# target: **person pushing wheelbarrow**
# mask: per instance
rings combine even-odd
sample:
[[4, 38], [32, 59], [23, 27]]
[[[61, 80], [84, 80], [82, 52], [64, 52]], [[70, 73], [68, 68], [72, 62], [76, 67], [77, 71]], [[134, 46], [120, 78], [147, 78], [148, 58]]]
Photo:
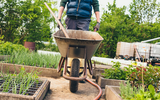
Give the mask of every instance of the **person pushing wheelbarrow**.
[[[63, 77], [66, 79], [70, 80], [70, 91], [75, 93], [78, 89], [78, 82], [81, 81], [85, 80], [90, 81], [87, 79], [87, 69], [89, 69], [89, 72], [92, 76], [92, 67], [91, 58], [96, 51], [100, 44], [103, 39], [96, 31], [99, 30], [100, 26], [99, 4], [98, 0], [61, 0], [60, 5], [58, 16], [58, 20], [54, 15], [53, 12], [48, 8], [58, 23], [58, 27], [61, 29], [58, 31], [53, 35], [55, 39], [59, 49], [61, 55], [61, 59], [60, 59], [57, 71], [60, 72], [62, 67], [64, 67], [63, 72]], [[93, 6], [97, 21], [97, 23], [93, 30], [96, 32], [92, 32], [88, 31], [89, 29], [89, 25], [91, 20], [92, 10], [92, 6]], [[63, 12], [66, 5], [67, 3], [67, 17], [65, 20], [66, 25], [67, 25], [66, 30], [64, 29], [62, 24], [61, 23], [61, 17]], [[98, 97], [102, 94], [102, 90], [97, 86], [98, 87], [100, 91], [100, 95]], [[85, 65], [88, 64], [88, 67]]]
[[[94, 28], [95, 31], [98, 31], [100, 27], [100, 20], [99, 5], [99, 1], [97, 0], [61, 0], [60, 5], [60, 6], [58, 14], [58, 19], [61, 23], [61, 17], [67, 3], [67, 13], [66, 11], [67, 16], [65, 20], [65, 24], [67, 25], [66, 27], [67, 29], [78, 30], [89, 31], [89, 25], [91, 20], [92, 12], [92, 6], [93, 6], [97, 22], [96, 26]], [[69, 58], [68, 61], [68, 66], [71, 66], [71, 62], [73, 58]], [[80, 62], [84, 62], [83, 59], [80, 59]], [[82, 83], [86, 82], [82, 80], [83, 81], [79, 81]], [[84, 64], [80, 64], [80, 67], [84, 66], [82, 65]], [[59, 26], [58, 24], [58, 28], [60, 28]]]

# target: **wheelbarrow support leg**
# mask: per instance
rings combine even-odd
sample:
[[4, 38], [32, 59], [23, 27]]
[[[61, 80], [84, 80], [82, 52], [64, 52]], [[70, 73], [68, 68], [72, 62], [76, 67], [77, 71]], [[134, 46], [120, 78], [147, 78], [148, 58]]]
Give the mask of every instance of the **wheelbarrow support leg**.
[[59, 73], [60, 72], [64, 62], [65, 58], [63, 57], [61, 57], [61, 58], [58, 65], [57, 72]]
[[93, 74], [93, 72], [91, 60], [90, 58], [89, 60], [87, 60], [89, 71], [92, 76]]

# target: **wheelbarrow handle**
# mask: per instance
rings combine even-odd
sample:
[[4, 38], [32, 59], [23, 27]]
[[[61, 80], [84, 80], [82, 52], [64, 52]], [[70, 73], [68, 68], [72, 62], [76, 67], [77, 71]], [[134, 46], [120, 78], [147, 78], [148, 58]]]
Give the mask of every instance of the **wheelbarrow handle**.
[[69, 37], [66, 31], [59, 20], [58, 19], [54, 14], [50, 8], [47, 4], [48, 3], [44, 3], [48, 9], [55, 19], [59, 25], [66, 37], [69, 38]]

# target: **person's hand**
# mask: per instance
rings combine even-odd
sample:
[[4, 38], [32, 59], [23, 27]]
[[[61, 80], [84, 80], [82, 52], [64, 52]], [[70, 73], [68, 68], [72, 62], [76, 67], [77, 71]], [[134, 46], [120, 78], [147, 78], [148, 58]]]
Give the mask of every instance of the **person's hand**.
[[98, 31], [100, 27], [100, 23], [98, 21], [95, 27], [94, 25], [94, 30]]
[[[58, 23], [57, 27], [60, 29], [60, 25]], [[59, 20], [63, 27], [62, 21], [61, 23], [61, 19], [59, 19]]]

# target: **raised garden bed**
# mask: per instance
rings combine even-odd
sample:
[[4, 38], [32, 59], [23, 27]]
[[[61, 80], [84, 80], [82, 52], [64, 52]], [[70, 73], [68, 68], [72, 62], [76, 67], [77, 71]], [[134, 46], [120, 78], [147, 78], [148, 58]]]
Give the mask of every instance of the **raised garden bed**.
[[8, 72], [13, 74], [14, 72], [15, 74], [15, 70], [18, 74], [20, 72], [20, 68], [23, 66], [24, 67], [26, 72], [29, 73], [33, 71], [35, 71], [39, 72], [38, 76], [50, 77], [57, 78], [61, 77], [61, 72], [59, 72], [58, 74], [57, 69], [52, 68], [48, 68], [38, 67], [32, 66], [20, 65], [16, 64], [4, 63], [0, 63], [0, 69], [3, 73], [7, 73]]
[[103, 76], [100, 74], [104, 73], [104, 69], [112, 68], [112, 66], [110, 65], [97, 65], [97, 64], [94, 66], [92, 78], [98, 79], [97, 78], [97, 76]]
[[[21, 99], [26, 100], [43, 100], [43, 99], [50, 87], [50, 82], [47, 80], [45, 80], [39, 79], [39, 82], [37, 83], [32, 84], [28, 90], [27, 90], [25, 94], [23, 94], [25, 92], [21, 92], [23, 93], [21, 94], [19, 94], [20, 86], [20, 84], [17, 85], [17, 94], [12, 93], [12, 88], [9, 89], [8, 92], [3, 92], [2, 93], [3, 89], [0, 89], [0, 99], [3, 100], [23, 100]], [[5, 80], [1, 80], [0, 83], [1, 86]]]
[[0, 61], [4, 61], [4, 60], [9, 58], [11, 56], [9, 55], [0, 55]]
[[103, 76], [102, 73], [104, 73], [104, 69], [107, 69], [113, 67], [110, 65], [102, 65], [96, 64], [92, 64], [93, 68], [93, 74], [91, 76], [90, 73], [87, 69], [88, 72], [87, 73], [89, 77], [97, 80], [98, 76]]
[[119, 94], [120, 94], [120, 91], [119, 86], [114, 86], [106, 85], [105, 88], [105, 96], [106, 100], [123, 100]]
[[112, 79], [106, 79], [100, 76], [98, 76], [97, 81], [98, 84], [101, 88], [105, 88], [106, 85], [119, 86], [120, 86], [121, 81], [124, 85], [126, 82], [126, 80], [122, 80]]

